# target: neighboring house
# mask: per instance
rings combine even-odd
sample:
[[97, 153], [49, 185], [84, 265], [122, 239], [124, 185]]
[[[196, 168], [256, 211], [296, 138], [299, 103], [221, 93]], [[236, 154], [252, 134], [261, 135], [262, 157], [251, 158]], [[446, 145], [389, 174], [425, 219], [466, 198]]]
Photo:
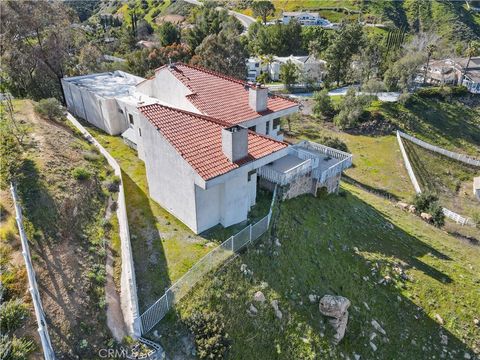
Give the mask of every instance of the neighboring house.
[[260, 58], [249, 58], [247, 61], [247, 68], [248, 72], [247, 79], [254, 82], [260, 74], [267, 72], [272, 81], [276, 81], [280, 80], [280, 71], [282, 66], [289, 61], [293, 62], [303, 74], [313, 81], [315, 82], [319, 82], [323, 80], [326, 74], [326, 61], [317, 59], [313, 56], [295, 56], [291, 55], [287, 57], [280, 57], [274, 56], [272, 63], [268, 64], [264, 63]]
[[148, 186], [151, 197], [183, 222], [196, 233], [202, 232], [218, 224], [229, 226], [246, 220], [251, 206], [255, 204], [257, 184], [271, 189], [276, 185], [280, 186], [280, 195], [285, 199], [308, 193], [316, 194], [318, 189], [324, 187], [330, 192], [337, 192], [342, 171], [352, 165], [352, 155], [307, 141], [291, 146], [279, 140], [279, 117], [298, 111], [298, 104], [290, 100], [269, 94], [268, 89], [197, 67], [174, 64], [157, 69], [154, 76], [146, 80], [118, 71], [62, 79], [68, 111], [113, 135], [121, 134], [128, 145], [137, 150], [139, 158], [145, 162]]
[[[458, 85], [461, 83], [466, 86], [469, 92], [479, 94], [480, 92], [480, 57], [472, 57], [465, 72], [465, 67], [467, 66], [468, 58], [460, 58], [436, 60], [430, 60], [426, 75], [426, 82], [435, 85], [440, 85], [444, 84], [449, 85]], [[419, 74], [419, 81], [423, 83], [423, 78], [425, 70], [426, 64], [421, 67], [421, 74]]]
[[331, 25], [329, 21], [321, 17], [320, 17], [319, 13], [313, 12], [283, 12], [282, 15], [281, 20], [283, 24], [288, 24], [294, 19], [298, 21], [302, 25], [315, 25], [326, 26]]

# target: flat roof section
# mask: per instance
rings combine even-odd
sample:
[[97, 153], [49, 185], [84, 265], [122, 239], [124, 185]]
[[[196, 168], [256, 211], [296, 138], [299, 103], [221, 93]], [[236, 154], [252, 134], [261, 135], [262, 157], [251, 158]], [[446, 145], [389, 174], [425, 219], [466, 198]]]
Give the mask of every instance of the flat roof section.
[[93, 74], [89, 75], [65, 78], [63, 80], [85, 89], [99, 96], [106, 98], [111, 98], [129, 95], [135, 91], [135, 86], [144, 79], [118, 70], [113, 72]]

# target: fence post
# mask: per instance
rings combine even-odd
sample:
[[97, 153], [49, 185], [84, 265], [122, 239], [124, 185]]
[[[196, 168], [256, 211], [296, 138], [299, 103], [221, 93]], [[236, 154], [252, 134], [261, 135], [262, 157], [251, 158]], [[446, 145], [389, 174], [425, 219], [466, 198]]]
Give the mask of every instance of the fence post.
[[250, 223], [249, 228], [249, 242], [253, 241], [252, 240], [252, 226]]

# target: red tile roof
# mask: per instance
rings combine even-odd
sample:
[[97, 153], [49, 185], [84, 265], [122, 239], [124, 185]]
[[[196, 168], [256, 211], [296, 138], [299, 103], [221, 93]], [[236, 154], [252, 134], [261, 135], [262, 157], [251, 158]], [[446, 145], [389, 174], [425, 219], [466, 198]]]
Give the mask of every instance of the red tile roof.
[[234, 163], [224, 155], [222, 148], [222, 129], [233, 125], [232, 124], [210, 117], [189, 112], [157, 104], [138, 107], [141, 112], [160, 132], [167, 140], [204, 180], [208, 180], [233, 170], [251, 161], [256, 160], [280, 150], [288, 146], [287, 144], [250, 131], [248, 135], [248, 157]]
[[167, 66], [156, 70], [167, 69], [178, 79], [194, 93], [187, 96], [188, 100], [200, 111], [206, 115], [225, 120], [233, 124], [237, 124], [264, 115], [293, 107], [298, 106], [296, 102], [291, 100], [270, 94], [268, 99], [267, 110], [260, 112], [254, 111], [249, 105], [249, 92], [247, 83], [241, 80], [211, 71], [200, 67], [188, 65], [181, 63], [177, 63], [172, 66]]

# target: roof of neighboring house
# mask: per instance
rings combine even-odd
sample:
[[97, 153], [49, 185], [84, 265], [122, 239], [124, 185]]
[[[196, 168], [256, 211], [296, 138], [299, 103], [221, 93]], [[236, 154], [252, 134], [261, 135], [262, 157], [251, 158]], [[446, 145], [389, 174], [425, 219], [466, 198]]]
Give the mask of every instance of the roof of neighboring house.
[[294, 16], [309, 15], [318, 17], [319, 15], [319, 13], [315, 12], [283, 12], [282, 15], [285, 16]]
[[472, 81], [476, 83], [480, 83], [480, 70], [468, 70], [466, 74], [466, 77]]
[[232, 126], [232, 124], [210, 117], [157, 104], [138, 107], [141, 112], [159, 131], [163, 136], [205, 181], [224, 174], [250, 162], [271, 154], [288, 146], [287, 144], [250, 131], [248, 135], [248, 157], [232, 163], [224, 154], [222, 148], [222, 129]]
[[262, 116], [270, 113], [279, 111], [298, 106], [296, 102], [282, 97], [269, 94], [267, 110], [261, 112], [257, 112], [252, 109], [249, 104], [249, 87], [254, 85], [249, 85], [244, 81], [208, 70], [200, 67], [188, 65], [181, 63], [177, 63], [172, 65], [163, 67], [156, 70], [166, 69], [172, 73], [176, 78], [192, 91], [192, 94], [185, 97], [200, 111], [204, 114], [227, 121], [232, 124], [236, 124]]

